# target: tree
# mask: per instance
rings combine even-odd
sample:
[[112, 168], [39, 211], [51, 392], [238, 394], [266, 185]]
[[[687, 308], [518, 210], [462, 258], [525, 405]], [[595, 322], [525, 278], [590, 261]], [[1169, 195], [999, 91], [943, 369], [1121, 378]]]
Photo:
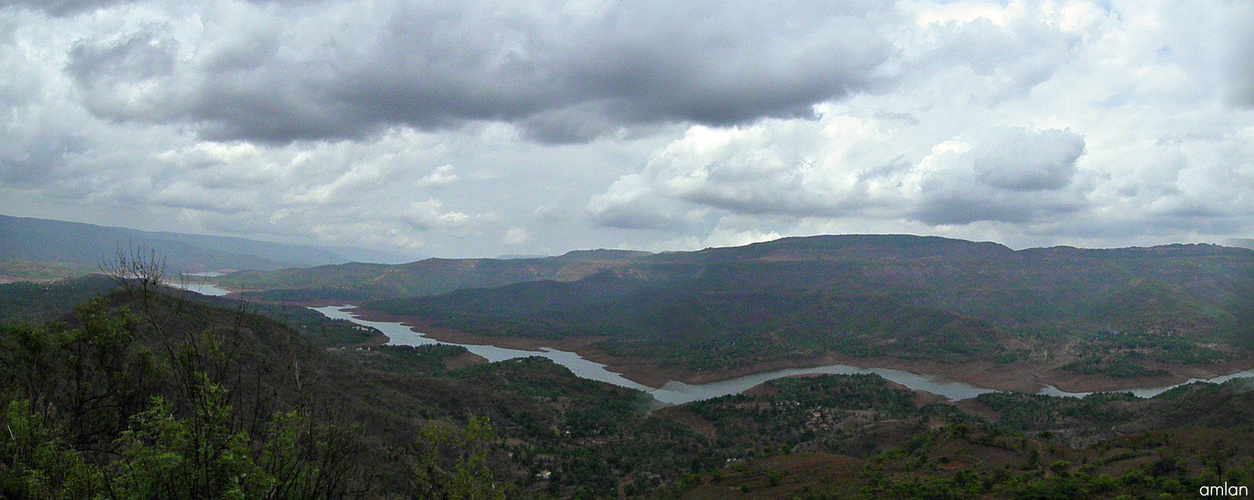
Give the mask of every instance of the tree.
[[409, 449], [402, 452], [405, 456], [412, 480], [411, 487], [416, 498], [446, 498], [455, 500], [484, 499], [505, 499], [505, 491], [495, 481], [487, 462], [491, 442], [495, 439], [495, 432], [485, 418], [472, 418], [463, 429], [457, 430], [445, 425], [433, 424], [423, 428], [417, 441]]
[[[278, 399], [261, 404], [262, 360], [246, 367], [234, 355], [248, 319], [241, 309], [232, 316], [162, 292], [164, 260], [149, 252], [120, 253], [111, 273], [122, 285], [123, 291], [81, 305], [67, 324], [0, 324], [0, 498], [266, 498], [279, 499], [356, 497], [365, 492], [361, 427], [337, 425], [325, 418], [318, 420], [317, 405]], [[241, 411], [231, 405], [232, 395], [252, 390], [255, 400]], [[285, 334], [283, 327], [249, 325]], [[249, 368], [255, 370], [255, 381], [242, 378]], [[285, 380], [270, 379], [276, 388]]]
[[155, 249], [147, 249], [142, 246], [137, 247], [117, 248], [114, 261], [104, 262], [99, 266], [102, 272], [116, 280], [126, 291], [137, 291], [146, 302], [158, 289], [161, 285], [165, 283], [167, 262], [164, 256], [160, 256]]

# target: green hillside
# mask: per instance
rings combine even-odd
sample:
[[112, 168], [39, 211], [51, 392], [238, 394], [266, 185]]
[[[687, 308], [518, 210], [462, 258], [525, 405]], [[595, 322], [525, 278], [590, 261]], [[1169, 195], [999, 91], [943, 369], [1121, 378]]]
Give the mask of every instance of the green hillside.
[[48, 281], [62, 279], [84, 275], [97, 269], [70, 265], [45, 263], [11, 259], [0, 259], [0, 284], [9, 280], [34, 281]]
[[1160, 373], [1141, 366], [1144, 362], [1176, 364], [1230, 361], [1246, 355], [1254, 275], [1254, 251], [1208, 245], [1186, 245], [1108, 250], [1061, 248], [1014, 251], [996, 244], [909, 236], [830, 236], [786, 239], [743, 247], [640, 256], [579, 279], [529, 281], [501, 286], [462, 289], [442, 295], [395, 298], [365, 303], [367, 308], [477, 334], [557, 338], [569, 336], [606, 336], [600, 347], [612, 354], [647, 357], [660, 365], [693, 370], [724, 369], [764, 361], [812, 357], [831, 350], [857, 356], [878, 355], [956, 363], [982, 359], [1012, 362], [1044, 352], [1074, 358], [1074, 371], [1118, 376]]
[[[163, 288], [118, 290], [116, 281], [88, 278], [32, 288], [26, 284], [0, 285], [0, 294], [31, 314], [0, 313], [0, 460], [0, 498], [728, 498], [1114, 498], [1123, 493], [1144, 497], [1183, 494], [1222, 480], [1243, 484], [1254, 477], [1254, 400], [1247, 382], [1190, 385], [1145, 401], [1117, 394], [1075, 399], [993, 393], [958, 405], [938, 403], [871, 375], [825, 376], [777, 380], [743, 394], [653, 411], [646, 394], [580, 378], [540, 357], [484, 365], [453, 347], [362, 347], [360, 339], [335, 333], [345, 325], [299, 308], [242, 304]], [[620, 297], [630, 297], [640, 289], [623, 288]], [[553, 295], [560, 305], [573, 297]]]
[[240, 272], [218, 278], [214, 281], [235, 289], [259, 291], [248, 295], [257, 299], [278, 301], [359, 300], [406, 296], [436, 295], [464, 288], [500, 286], [530, 281], [547, 280], [573, 281], [609, 269], [621, 269], [645, 253], [601, 250], [571, 252], [560, 257], [511, 259], [428, 259], [407, 264], [393, 265], [353, 263], [277, 270]]

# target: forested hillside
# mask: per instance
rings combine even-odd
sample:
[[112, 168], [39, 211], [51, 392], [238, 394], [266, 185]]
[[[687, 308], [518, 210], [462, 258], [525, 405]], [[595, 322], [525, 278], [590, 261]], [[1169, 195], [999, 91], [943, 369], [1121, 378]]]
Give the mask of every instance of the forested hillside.
[[569, 336], [606, 337], [600, 346], [612, 355], [645, 357], [663, 365], [692, 370], [717, 370], [772, 360], [809, 358], [831, 351], [857, 356], [877, 355], [955, 363], [985, 360], [1007, 363], [1065, 359], [1068, 371], [1120, 377], [1166, 373], [1159, 365], [1230, 362], [1245, 357], [1252, 344], [1251, 313], [1254, 308], [1254, 251], [1208, 245], [1186, 245], [1108, 250], [1061, 248], [1014, 251], [996, 244], [911, 236], [832, 236], [787, 239], [741, 247], [641, 256], [578, 279], [531, 281], [492, 288], [467, 288], [442, 295], [396, 298], [366, 303], [367, 308], [476, 334], [557, 338]]
[[1146, 401], [1119, 394], [1067, 400], [1040, 396], [990, 395], [956, 405], [903, 389], [871, 375], [778, 379], [745, 394], [657, 410], [646, 394], [575, 377], [567, 370], [539, 357], [486, 365], [455, 346], [398, 347], [361, 344], [374, 335], [297, 307], [242, 304], [133, 281], [119, 290], [118, 282], [87, 279], [39, 286], [0, 285], [0, 294], [23, 305], [24, 313], [5, 312], [0, 327], [0, 404], [0, 498], [609, 498], [613, 497], [878, 498], [1060, 498], [1182, 494], [1224, 480], [1243, 484], [1254, 475], [1252, 440], [1254, 402], [1248, 382], [1188, 386]]
[[642, 252], [596, 250], [571, 252], [557, 257], [509, 259], [430, 259], [399, 265], [367, 264], [356, 263], [265, 271], [240, 272], [217, 278], [217, 282], [233, 288], [252, 291], [247, 296], [259, 299], [279, 301], [346, 300], [363, 300], [404, 296], [421, 296], [441, 294], [460, 289], [499, 286], [539, 280], [573, 281], [610, 269], [624, 268], [638, 258], [649, 254]]

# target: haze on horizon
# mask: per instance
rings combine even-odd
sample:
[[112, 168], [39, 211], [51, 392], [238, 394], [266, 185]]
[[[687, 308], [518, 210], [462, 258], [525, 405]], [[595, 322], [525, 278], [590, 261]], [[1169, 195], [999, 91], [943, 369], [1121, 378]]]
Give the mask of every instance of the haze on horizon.
[[1254, 236], [1254, 4], [1242, 1], [776, 2], [456, 2], [395, 0], [6, 0], [0, 11], [0, 213], [162, 231], [223, 235], [293, 243], [396, 249], [438, 256], [553, 254], [586, 247], [682, 250], [820, 233], [907, 233], [996, 241], [1013, 247], [1067, 245], [1105, 247], [1179, 242], [1217, 242]]

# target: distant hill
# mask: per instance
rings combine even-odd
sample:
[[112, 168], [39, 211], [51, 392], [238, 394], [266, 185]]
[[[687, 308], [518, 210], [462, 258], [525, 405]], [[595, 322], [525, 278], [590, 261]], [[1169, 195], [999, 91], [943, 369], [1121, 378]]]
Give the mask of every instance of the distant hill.
[[91, 269], [111, 260], [118, 251], [142, 247], [165, 257], [171, 272], [186, 272], [253, 269], [268, 270], [362, 261], [404, 262], [405, 258], [388, 252], [355, 248], [332, 248], [274, 243], [239, 238], [147, 231], [32, 218], [13, 217], [0, 215], [0, 259], [65, 264]]
[[[431, 259], [400, 265], [347, 264], [264, 272], [239, 273], [221, 278], [222, 283], [241, 289], [264, 290], [258, 298], [302, 300], [312, 298], [355, 300], [434, 296], [462, 290], [453, 296], [417, 301], [428, 304], [447, 303], [466, 310], [492, 303], [487, 297], [500, 296], [500, 306], [515, 311], [530, 301], [540, 306], [562, 294], [574, 302], [602, 304], [632, 290], [645, 290], [655, 298], [708, 292], [788, 295], [821, 291], [842, 296], [874, 296], [978, 318], [1000, 327], [1023, 328], [1102, 323], [1129, 324], [1183, 331], [1193, 324], [1233, 321], [1249, 295], [1254, 295], [1254, 250], [1209, 245], [1183, 245], [1099, 250], [1062, 247], [1015, 250], [995, 243], [903, 235], [834, 235], [790, 238], [744, 246], [658, 254], [605, 250], [575, 251], [556, 257], [521, 259]], [[1139, 316], [1151, 305], [1160, 317], [1169, 314], [1175, 319], [1165, 322]]]
[[647, 252], [612, 250], [571, 251], [561, 256], [537, 258], [486, 259], [448, 259], [434, 258], [398, 265], [349, 263], [308, 268], [242, 272], [216, 278], [216, 282], [238, 289], [263, 291], [249, 295], [255, 298], [282, 301], [304, 301], [330, 299], [355, 301], [395, 297], [436, 295], [467, 288], [493, 287], [541, 280], [574, 281], [608, 270], [632, 268], [637, 259], [653, 255]]
[[[997, 244], [904, 235], [850, 235], [791, 238], [739, 247], [655, 254], [598, 255], [587, 261], [582, 253], [537, 260], [428, 260], [400, 266], [382, 266], [354, 276], [345, 268], [282, 271], [302, 274], [309, 289], [274, 290], [261, 295], [273, 298], [310, 294], [355, 301], [372, 294], [385, 299], [365, 304], [369, 308], [475, 334], [556, 338], [575, 336], [608, 337], [599, 347], [613, 354], [641, 357], [684, 369], [707, 371], [787, 359], [810, 359], [831, 351], [857, 356], [885, 356], [956, 363], [981, 360], [1011, 363], [1038, 360], [1078, 373], [1124, 377], [1161, 375], [1171, 365], [1240, 360], [1254, 343], [1254, 251], [1213, 245], [1178, 245], [1100, 250], [1063, 247], [1015, 250]], [[322, 277], [339, 270], [340, 289]], [[403, 281], [421, 285], [405, 289], [394, 285]]]
[[[249, 469], [251, 482], [229, 491], [241, 498], [613, 498], [621, 477], [649, 477], [648, 491], [671, 492], [695, 463], [706, 469], [724, 464], [727, 458], [680, 425], [644, 412], [654, 402], [643, 392], [577, 377], [571, 370], [539, 357], [480, 364], [466, 349], [449, 346], [379, 346], [324, 349], [314, 331], [335, 329], [342, 323], [297, 306], [280, 315], [268, 306], [242, 305], [226, 299], [162, 292], [147, 301], [99, 275], [48, 284], [0, 283], [0, 409], [0, 494], [0, 498], [61, 498], [105, 497], [106, 486], [134, 484], [124, 474], [166, 474], [167, 480], [147, 492], [196, 488], [185, 498], [218, 498]], [[169, 404], [156, 428], [143, 419], [162, 403]], [[464, 493], [478, 483], [505, 494]], [[67, 463], [95, 474], [59, 474]], [[213, 384], [221, 399], [207, 399], [200, 387]], [[22, 418], [24, 408], [34, 408], [38, 420]], [[151, 460], [136, 460], [137, 451], [153, 451]], [[537, 478], [538, 471], [550, 471], [559, 481]], [[25, 460], [36, 450], [53, 459]], [[126, 498], [152, 497], [131, 488]], [[73, 312], [96, 292], [104, 296]], [[127, 430], [152, 432], [131, 440]], [[196, 460], [211, 453], [223, 459]], [[452, 358], [472, 361], [449, 366]]]
[[1250, 249], [1254, 249], [1254, 239], [1248, 238], [1235, 238], [1227, 241], [1227, 245], [1230, 246]]
[[[0, 284], [0, 450], [0, 498], [148, 497], [170, 490], [184, 497], [313, 498], [872, 498], [1177, 498], [1207, 484], [1247, 484], [1254, 473], [1254, 391], [1248, 380], [1182, 386], [1150, 399], [1110, 392], [1081, 398], [995, 393], [955, 403], [912, 392], [872, 374], [777, 378], [746, 392], [645, 413], [647, 395], [583, 378], [546, 359], [536, 357], [493, 363], [476, 363], [464, 348], [449, 346], [363, 346], [333, 332], [358, 329], [300, 307], [259, 306], [166, 290], [151, 296], [118, 290], [119, 284], [99, 275], [58, 282]], [[752, 263], [804, 259], [799, 269], [888, 261], [915, 271], [902, 276], [926, 274], [929, 264], [969, 257], [993, 270], [997, 259], [1022, 255], [992, 246], [951, 241], [833, 238], [663, 256], [639, 256], [660, 269], [649, 282], [672, 295], [646, 294], [635, 273], [608, 269], [571, 282], [548, 281], [460, 292], [469, 308], [500, 311], [499, 303], [527, 298], [528, 305], [510, 313], [519, 318], [536, 303], [559, 310], [590, 301], [668, 303], [683, 318], [719, 318], [720, 303], [761, 296], [756, 314], [776, 314], [807, 306], [816, 325], [842, 310], [839, 288], [791, 304], [784, 278], [738, 295], [716, 287], [735, 284], [739, 266], [720, 271], [712, 260], [735, 264], [737, 253]], [[1201, 295], [1179, 295], [1172, 272], [1163, 279], [1122, 283], [1095, 306], [1119, 310], [1143, 300], [1178, 312], [1208, 303]], [[1161, 247], [1114, 254], [1175, 262], [1156, 268], [1191, 269], [1200, 281], [1223, 275], [1225, 249], [1215, 247]], [[924, 317], [930, 312], [892, 312], [910, 296], [869, 298], [851, 310], [861, 316]], [[808, 287], [842, 273], [826, 271], [800, 283]], [[1103, 251], [1090, 255], [1093, 261], [1127, 265]], [[758, 333], [786, 338], [787, 324]], [[864, 248], [902, 248], [876, 257]]]

